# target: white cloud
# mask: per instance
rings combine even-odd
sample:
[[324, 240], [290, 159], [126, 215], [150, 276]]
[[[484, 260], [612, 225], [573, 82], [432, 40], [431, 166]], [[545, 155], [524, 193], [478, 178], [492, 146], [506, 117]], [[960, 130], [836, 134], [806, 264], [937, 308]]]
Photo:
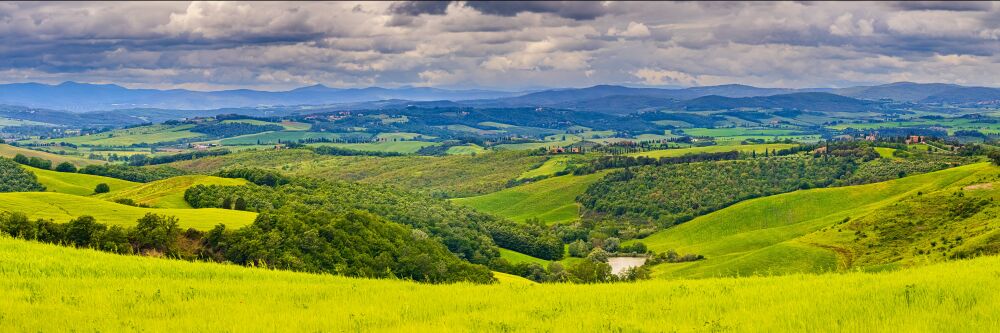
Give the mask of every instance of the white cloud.
[[632, 21], [628, 25], [625, 29], [620, 31], [615, 27], [611, 27], [608, 31], [607, 35], [613, 36], [631, 38], [636, 38], [647, 37], [651, 35], [650, 31], [645, 24]]

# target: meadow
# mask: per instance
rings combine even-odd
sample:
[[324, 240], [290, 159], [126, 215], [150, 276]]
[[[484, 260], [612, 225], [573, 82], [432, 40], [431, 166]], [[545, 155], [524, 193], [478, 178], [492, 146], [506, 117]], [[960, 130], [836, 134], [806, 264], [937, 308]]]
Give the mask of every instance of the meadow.
[[103, 146], [129, 146], [135, 144], [153, 144], [171, 142], [183, 139], [195, 138], [204, 136], [204, 134], [188, 131], [196, 125], [182, 125], [178, 126], [166, 125], [151, 125], [145, 126], [115, 130], [108, 132], [72, 137], [45, 140], [41, 140], [42, 143], [66, 143], [80, 145]]
[[889, 272], [682, 280], [656, 280], [633, 283], [582, 285], [558, 284], [534, 284], [506, 275], [495, 285], [424, 285], [405, 281], [358, 279], [233, 266], [110, 254], [0, 238], [0, 311], [0, 327], [14, 331], [305, 331], [512, 332], [545, 331], [555, 332], [728, 331], [761, 332], [927, 331], [994, 332], [1000, 330], [1000, 295], [991, 289], [1000, 281], [1000, 257], [988, 257]]
[[439, 145], [439, 143], [422, 141], [388, 141], [384, 142], [360, 143], [322, 143], [308, 144], [311, 146], [330, 146], [347, 149], [363, 151], [386, 152], [391, 152], [405, 154], [413, 154], [425, 147]]
[[280, 142], [296, 142], [300, 140], [319, 139], [338, 139], [342, 136], [337, 133], [316, 132], [296, 131], [279, 131], [277, 132], [266, 132], [254, 134], [239, 136], [218, 140], [218, 143], [225, 145], [246, 145], [269, 144], [276, 144]]
[[42, 192], [18, 192], [16, 193], [0, 193], [0, 211], [22, 212], [32, 219], [51, 219], [58, 223], [67, 222], [76, 217], [87, 215], [93, 216], [100, 223], [111, 225], [130, 226], [134, 225], [137, 219], [148, 213], [173, 216], [177, 217], [182, 228], [193, 228], [201, 230], [208, 230], [219, 224], [224, 224], [232, 228], [238, 228], [252, 223], [257, 214], [250, 212], [210, 208], [200, 209], [165, 209], [136, 207], [116, 203], [91, 197], [86, 197], [60, 193]]
[[201, 175], [175, 176], [167, 179], [141, 184], [136, 184], [123, 190], [116, 190], [112, 186], [112, 192], [97, 196], [100, 198], [112, 201], [119, 199], [129, 199], [138, 204], [142, 204], [157, 208], [192, 208], [184, 199], [184, 190], [197, 185], [211, 185], [234, 186], [244, 185], [248, 182], [243, 179], [224, 178]]
[[111, 192], [119, 191], [139, 185], [139, 183], [113, 178], [94, 175], [38, 169], [33, 167], [22, 165], [21, 167], [35, 174], [39, 182], [46, 187], [46, 191], [84, 196], [93, 195], [97, 185], [102, 183], [108, 185]]
[[0, 156], [10, 158], [12, 158], [19, 154], [29, 157], [36, 157], [52, 161], [54, 166], [64, 162], [68, 162], [77, 166], [78, 167], [97, 164], [104, 164], [104, 161], [86, 159], [80, 157], [56, 154], [35, 150], [13, 146], [5, 144], [0, 144]]
[[529, 219], [537, 219], [543, 223], [550, 224], [575, 221], [579, 219], [579, 205], [576, 201], [576, 197], [585, 191], [587, 187], [602, 178], [608, 172], [600, 172], [582, 176], [567, 175], [549, 178], [506, 189], [496, 192], [476, 197], [453, 199], [454, 203], [471, 207], [479, 211], [493, 214], [511, 219], [518, 222], [523, 222]]

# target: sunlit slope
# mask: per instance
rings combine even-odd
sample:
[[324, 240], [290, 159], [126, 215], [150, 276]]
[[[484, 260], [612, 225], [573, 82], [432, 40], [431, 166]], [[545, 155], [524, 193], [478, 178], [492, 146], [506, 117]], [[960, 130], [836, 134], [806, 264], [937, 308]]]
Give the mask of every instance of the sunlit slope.
[[903, 197], [945, 189], [979, 173], [996, 173], [998, 168], [985, 164], [976, 164], [874, 184], [800, 191], [745, 201], [657, 233], [641, 240], [658, 253], [672, 249], [682, 253], [702, 254], [708, 259], [691, 263], [659, 265], [654, 270], [654, 275], [674, 277], [698, 277], [824, 271], [835, 270], [844, 266], [839, 260], [835, 249], [801, 241], [799, 238], [842, 221], [846, 218], [862, 216], [894, 203]]
[[606, 171], [582, 176], [567, 175], [549, 178], [476, 197], [453, 199], [454, 203], [471, 207], [477, 210], [509, 218], [515, 221], [522, 222], [528, 219], [536, 218], [545, 223], [554, 223], [571, 221], [579, 219], [579, 206], [575, 200], [577, 196], [584, 192], [586, 188], [604, 176]]
[[179, 176], [143, 184], [121, 191], [115, 191], [99, 197], [109, 200], [121, 199], [125, 198], [130, 199], [137, 203], [159, 208], [192, 208], [184, 199], [184, 193], [190, 187], [198, 185], [212, 185], [235, 186], [246, 184], [246, 180], [200, 175], [188, 175], [186, 176]]
[[134, 187], [141, 184], [134, 182], [107, 177], [94, 175], [46, 170], [25, 166], [21, 166], [25, 169], [35, 174], [39, 182], [46, 187], [46, 191], [62, 193], [85, 196], [94, 194], [95, 187], [100, 183], [108, 184], [111, 191], [111, 193]]
[[11, 331], [302, 331], [469, 332], [512, 331], [634, 332], [647, 331], [711, 332], [716, 331], [764, 332], [861, 332], [884, 331], [915, 332], [1000, 332], [1000, 294], [992, 290], [1000, 281], [1000, 258], [990, 257], [878, 274], [859, 273], [691, 280], [657, 280], [634, 283], [587, 285], [550, 284], [444, 285], [422, 285], [404, 281], [356, 279], [131, 256], [123, 256], [0, 238], [0, 326]]
[[765, 150], [769, 151], [786, 149], [797, 146], [797, 144], [751, 144], [747, 145], [719, 145], [699, 147], [659, 150], [655, 150], [629, 154], [629, 156], [642, 156], [654, 158], [667, 157], [675, 157], [692, 154], [730, 152], [734, 151], [748, 153], [754, 152], [763, 155]]
[[57, 222], [67, 222], [73, 218], [84, 215], [94, 216], [101, 223], [111, 225], [133, 226], [136, 220], [147, 213], [152, 213], [178, 217], [181, 228], [194, 228], [204, 230], [208, 230], [221, 223], [231, 228], [238, 228], [252, 223], [257, 214], [252, 212], [218, 209], [162, 209], [133, 207], [95, 198], [48, 192], [20, 192], [16, 193], [0, 193], [0, 211], [23, 212], [33, 219], [37, 218], [52, 219]]

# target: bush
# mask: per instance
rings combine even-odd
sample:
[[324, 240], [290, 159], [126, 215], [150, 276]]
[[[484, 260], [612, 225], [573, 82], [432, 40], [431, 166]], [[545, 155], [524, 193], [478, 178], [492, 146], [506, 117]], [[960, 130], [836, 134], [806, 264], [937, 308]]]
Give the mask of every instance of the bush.
[[94, 192], [96, 194], [106, 193], [110, 192], [110, 188], [108, 184], [104, 183], [100, 183], [95, 187]]
[[77, 172], [77, 167], [74, 165], [68, 162], [62, 162], [56, 166], [55, 171], [62, 172], [69, 172], [73, 173]]
[[568, 245], [568, 252], [571, 257], [577, 257], [581, 258], [586, 256], [590, 250], [588, 243], [578, 239]]
[[148, 213], [138, 220], [136, 225], [129, 234], [129, 241], [134, 249], [138, 252], [154, 250], [167, 255], [177, 255], [176, 243], [181, 231], [179, 227], [177, 218], [172, 216], [163, 216], [150, 213]]

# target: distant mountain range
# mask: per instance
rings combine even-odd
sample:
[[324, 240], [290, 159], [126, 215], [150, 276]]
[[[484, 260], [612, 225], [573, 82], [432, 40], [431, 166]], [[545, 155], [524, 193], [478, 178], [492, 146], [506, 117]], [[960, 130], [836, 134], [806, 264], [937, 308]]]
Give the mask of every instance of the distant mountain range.
[[[850, 112], [877, 110], [888, 101], [904, 103], [958, 105], [1000, 104], [1000, 88], [971, 87], [949, 84], [899, 82], [884, 85], [843, 88], [806, 88], [802, 89], [764, 88], [736, 84], [672, 89], [656, 88], [638, 88], [610, 85], [601, 85], [584, 88], [556, 89], [534, 92], [511, 92], [484, 90], [453, 90], [421, 87], [383, 88], [378, 87], [341, 89], [317, 85], [286, 91], [274, 92], [243, 89], [205, 92], [180, 89], [165, 90], [145, 89], [131, 89], [111, 84], [91, 84], [67, 82], [56, 85], [33, 83], [0, 84], [0, 104], [76, 112], [102, 111], [128, 109], [140, 115], [156, 112], [157, 118], [171, 115], [166, 110], [213, 110], [231, 108], [258, 108], [315, 105], [337, 109], [387, 108], [413, 106], [430, 107], [543, 107], [618, 114], [625, 114], [649, 110], [712, 110], [757, 107]], [[171, 114], [181, 115], [191, 113], [178, 111]]]

